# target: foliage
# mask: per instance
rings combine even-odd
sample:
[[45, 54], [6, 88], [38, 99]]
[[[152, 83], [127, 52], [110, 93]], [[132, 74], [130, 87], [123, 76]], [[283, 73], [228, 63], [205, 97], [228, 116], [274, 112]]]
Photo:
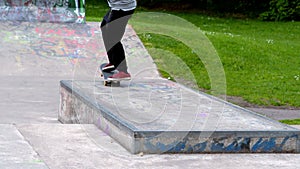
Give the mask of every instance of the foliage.
[[227, 1], [221, 0], [208, 0], [208, 7], [211, 9], [216, 12], [229, 13], [239, 13], [244, 14], [250, 16], [258, 16], [260, 13], [265, 11], [268, 7], [268, 2], [271, 0], [225, 0]]
[[169, 9], [175, 9], [173, 8], [179, 9], [183, 9], [195, 7], [199, 9], [203, 9], [206, 8], [207, 0], [136, 0], [138, 1], [138, 5], [150, 8], [157, 8], [166, 7]]
[[210, 11], [216, 13], [237, 13], [254, 17], [256, 17], [261, 13], [267, 10], [268, 8], [268, 4], [270, 0], [225, 0], [227, 1], [221, 0], [138, 0], [139, 7], [140, 6], [141, 6], [149, 8], [162, 8], [168, 10], [172, 9], [187, 10], [193, 9], [196, 10], [201, 10]]
[[300, 119], [291, 119], [293, 120], [288, 119], [286, 120], [280, 120], [281, 123], [284, 123], [290, 125], [300, 125]]
[[264, 20], [273, 21], [279, 21], [296, 20], [300, 20], [300, 0], [271, 0], [270, 3], [270, 7], [269, 11], [262, 13], [260, 17]]

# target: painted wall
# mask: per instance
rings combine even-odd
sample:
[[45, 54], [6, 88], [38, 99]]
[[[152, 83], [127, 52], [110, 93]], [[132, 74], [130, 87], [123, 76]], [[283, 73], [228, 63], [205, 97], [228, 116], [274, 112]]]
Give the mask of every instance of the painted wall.
[[85, 0], [5, 0], [0, 1], [0, 20], [13, 20], [20, 21], [41, 22], [54, 22], [81, 23], [85, 23]]

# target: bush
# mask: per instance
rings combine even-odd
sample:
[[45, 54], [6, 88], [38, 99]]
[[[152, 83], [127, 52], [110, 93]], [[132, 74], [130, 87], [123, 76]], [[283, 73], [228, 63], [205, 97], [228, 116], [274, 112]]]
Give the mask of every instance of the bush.
[[271, 21], [280, 21], [295, 20], [299, 21], [300, 19], [300, 0], [271, 0], [269, 4], [270, 6], [270, 7], [269, 11], [262, 13], [260, 16], [262, 20]]
[[296, 20], [300, 20], [300, 0], [138, 0], [139, 6], [150, 8], [161, 8], [169, 10], [184, 10], [191, 9], [202, 10], [206, 10], [211, 11], [215, 13], [222, 13], [241, 14], [252, 17], [256, 17], [260, 16], [264, 20], [277, 21]]
[[149, 8], [161, 8], [169, 10], [170, 9], [182, 9], [186, 10], [189, 9], [204, 10], [211, 11], [215, 13], [237, 13], [254, 17], [258, 17], [261, 13], [267, 10], [268, 10], [270, 0], [138, 0], [138, 5], [141, 6]]
[[193, 8], [200, 9], [206, 9], [207, 0], [136, 0], [138, 1], [138, 5], [141, 6], [149, 8], [158, 8], [175, 9], [189, 9]]
[[268, 4], [270, 0], [208, 0], [208, 8], [216, 12], [227, 13], [238, 13], [250, 16], [257, 17], [259, 16], [259, 14], [267, 10], [268, 8]]

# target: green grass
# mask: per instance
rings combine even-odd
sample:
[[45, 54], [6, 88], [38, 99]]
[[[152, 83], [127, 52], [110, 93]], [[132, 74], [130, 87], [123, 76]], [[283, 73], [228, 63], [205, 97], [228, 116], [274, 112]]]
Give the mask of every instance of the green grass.
[[[140, 39], [142, 40], [145, 46], [148, 50], [151, 56], [152, 56], [160, 71], [161, 76], [166, 78], [171, 77], [176, 81], [181, 81], [184, 85], [185, 81], [192, 82], [194, 81], [195, 84], [197, 87], [201, 85], [203, 90], [208, 90], [210, 87], [210, 81], [207, 73], [203, 64], [196, 54], [194, 54], [190, 48], [181, 42], [170, 37], [156, 34], [152, 34], [146, 33], [148, 34], [139, 34]], [[164, 53], [157, 49], [162, 49], [171, 53], [175, 56], [172, 57]], [[200, 74], [202, 76], [196, 76]]]
[[[210, 40], [215, 48], [222, 62], [226, 75], [227, 95], [234, 96], [238, 96], [251, 103], [262, 105], [289, 106], [300, 107], [300, 22], [264, 22], [255, 20], [224, 18], [213, 17], [195, 13], [188, 13], [172, 12], [172, 14], [180, 17], [200, 28]], [[162, 72], [167, 77], [171, 77], [175, 79], [185, 78], [176, 67], [165, 58], [165, 51], [169, 51], [188, 66], [198, 88], [208, 92], [211, 90], [211, 83], [205, 67], [205, 65], [187, 45], [171, 37], [153, 33], [141, 33], [139, 29], [136, 30], [139, 36]], [[107, 10], [107, 6], [106, 1], [97, 5], [90, 5], [87, 1], [87, 21], [100, 21]], [[197, 39], [189, 39], [192, 41], [197, 41]], [[134, 26], [135, 22], [129, 22]], [[182, 25], [178, 25], [179, 29]], [[161, 49], [162, 53], [158, 49]]]
[[290, 125], [300, 125], [300, 119], [293, 119], [291, 120], [280, 120], [281, 123], [284, 123]]
[[95, 21], [99, 22], [103, 19], [102, 18], [108, 10], [107, 0], [86, 0], [86, 4], [85, 9], [86, 7], [86, 20], [89, 21]]
[[[216, 18], [200, 15], [176, 13], [177, 15], [182, 17], [191, 22], [203, 30], [214, 46], [217, 50], [223, 64], [226, 75], [227, 85], [227, 95], [234, 96], [242, 96], [246, 101], [260, 105], [291, 106], [300, 107], [300, 82], [299, 78], [300, 70], [300, 22], [264, 22], [252, 20], [244, 20]], [[188, 65], [192, 71], [199, 87], [210, 91], [209, 81], [206, 74], [202, 71], [197, 72], [198, 68], [203, 68], [199, 62], [195, 60], [195, 56], [186, 48], [182, 48], [180, 44], [174, 40], [158, 35], [151, 35], [151, 39], [144, 38], [140, 36], [147, 47], [153, 47], [160, 48], [171, 51], [181, 58], [187, 58]]]

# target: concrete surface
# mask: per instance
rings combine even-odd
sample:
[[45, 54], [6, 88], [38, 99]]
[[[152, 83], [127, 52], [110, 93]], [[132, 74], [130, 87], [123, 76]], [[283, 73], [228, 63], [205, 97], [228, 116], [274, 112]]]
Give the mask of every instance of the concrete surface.
[[171, 168], [205, 168], [209, 169], [214, 168], [233, 169], [231, 168], [248, 169], [258, 168], [267, 169], [271, 168], [290, 169], [297, 169], [300, 161], [298, 154], [201, 154], [195, 155], [183, 154], [179, 155], [174, 154], [166, 155], [132, 155], [113, 140], [106, 134], [98, 129], [93, 125], [67, 124], [68, 125], [46, 124], [35, 124], [37, 125], [28, 124], [26, 125], [16, 125], [24, 136], [40, 155], [40, 156], [49, 167], [49, 168], [62, 169], [66, 168], [71, 169], [86, 168], [90, 169], [113, 168]]
[[14, 0], [12, 1], [0, 1], [0, 21], [20, 21], [43, 22], [53, 22], [57, 23], [59, 22], [70, 23], [74, 22], [79, 23], [85, 23], [85, 8], [80, 8], [79, 4], [78, 6], [75, 5], [79, 2], [85, 2], [83, 1], [79, 1], [75, 4], [73, 0], [73, 7], [70, 7], [70, 5], [64, 1], [54, 1], [50, 0], [36, 1], [32, 1]]
[[48, 168], [45, 163], [41, 160], [40, 156], [34, 151], [32, 146], [25, 140], [23, 136], [16, 127], [15, 125], [4, 124], [0, 124], [0, 168], [3, 169], [17, 169], [21, 168], [28, 169], [44, 169]]
[[109, 87], [103, 86], [103, 81], [61, 81], [61, 105], [59, 113], [60, 122], [69, 123], [94, 124], [103, 130], [121, 144], [132, 153], [179, 153], [232, 153], [279, 152], [283, 153], [292, 152], [300, 152], [299, 145], [299, 141], [300, 131], [296, 129], [259, 115], [255, 113], [237, 106], [200, 92], [196, 92], [176, 83], [163, 79], [150, 79], [136, 78], [128, 82], [122, 81], [120, 87]]
[[[226, 168], [249, 169], [256, 168], [267, 169], [280, 168], [295, 169], [299, 168], [300, 158], [299, 154], [212, 154], [190, 155], [131, 155], [103, 132], [99, 130], [94, 126], [76, 125], [63, 125], [58, 123], [57, 117], [59, 102], [59, 79], [93, 79], [98, 65], [106, 60], [100, 33], [98, 29], [98, 23], [89, 23], [85, 26], [80, 24], [81, 29], [71, 24], [57, 24], [14, 22], [1, 22], [0, 27], [0, 78], [1, 102], [0, 121], [1, 125], [0, 132], [0, 169], [39, 168], [63, 169], [76, 168], [138, 168]], [[126, 52], [134, 52], [134, 46], [129, 46]], [[15, 141], [6, 141], [13, 136]], [[127, 32], [133, 32], [128, 27]], [[90, 154], [90, 159], [86, 156]], [[44, 91], [45, 87], [48, 92]]]
[[298, 109], [284, 109], [266, 108], [247, 108], [255, 112], [259, 113], [275, 120], [295, 119], [300, 119], [300, 110]]

